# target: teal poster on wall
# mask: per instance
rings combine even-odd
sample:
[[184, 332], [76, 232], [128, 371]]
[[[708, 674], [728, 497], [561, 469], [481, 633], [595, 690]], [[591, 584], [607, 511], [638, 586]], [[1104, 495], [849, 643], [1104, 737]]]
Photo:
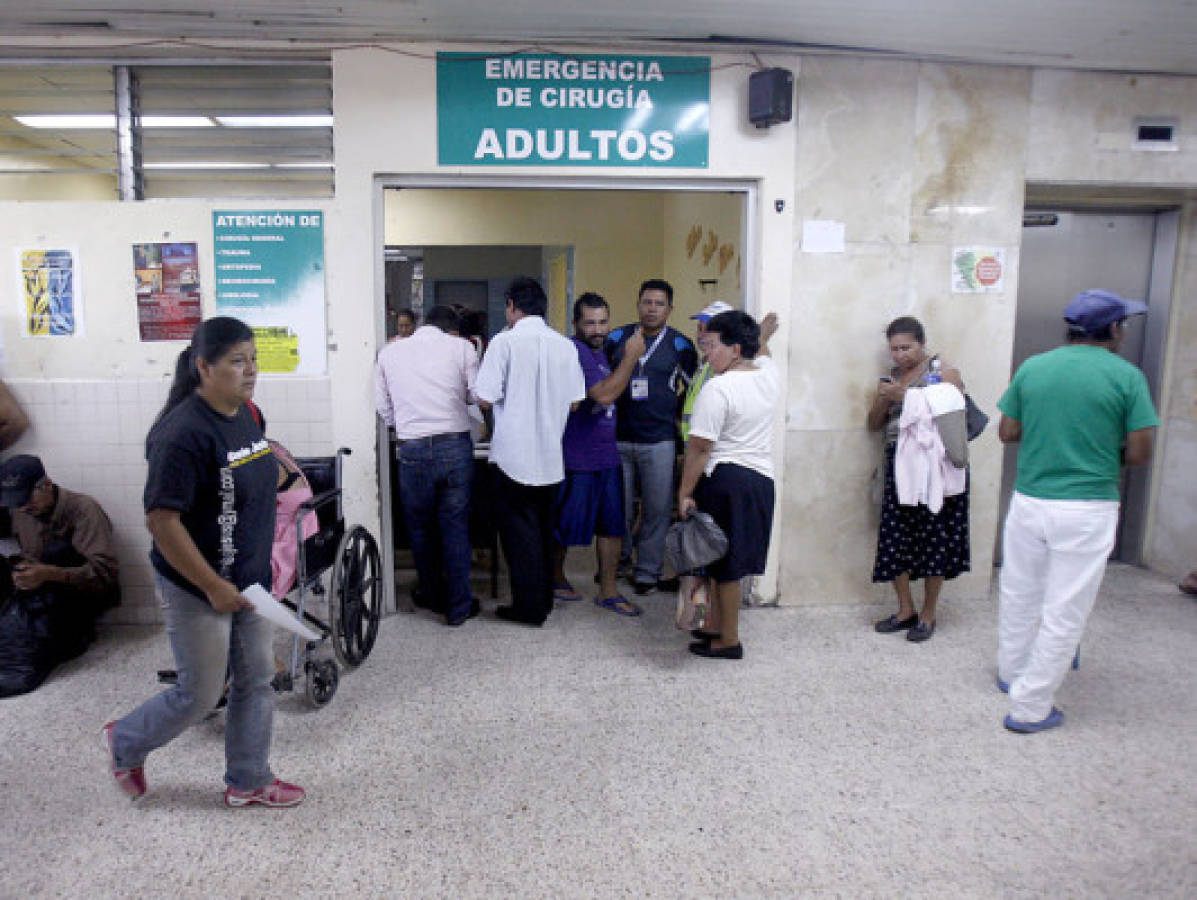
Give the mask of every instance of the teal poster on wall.
[[437, 53], [438, 161], [440, 165], [701, 168], [708, 167], [710, 88], [710, 57], [525, 54], [494, 55], [454, 52]]
[[326, 365], [325, 276], [322, 210], [215, 210], [213, 216], [215, 283], [215, 302], [219, 314], [240, 318], [255, 329], [260, 371], [309, 375], [325, 374]]

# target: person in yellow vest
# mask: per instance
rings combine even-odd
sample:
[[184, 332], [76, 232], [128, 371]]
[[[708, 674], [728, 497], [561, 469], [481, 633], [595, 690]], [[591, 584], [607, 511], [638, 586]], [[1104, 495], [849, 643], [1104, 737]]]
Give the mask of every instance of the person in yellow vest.
[[[701, 365], [690, 382], [684, 398], [680, 426], [680, 431], [683, 443], [688, 441], [691, 416], [699, 391], [712, 375], [712, 370], [705, 356], [701, 356]], [[696, 321], [696, 346], [700, 346], [706, 325], [713, 316], [735, 309], [729, 304], [722, 301], [715, 301], [690, 318]]]
[[[698, 313], [690, 318], [696, 321], [696, 344], [700, 349], [700, 366], [691, 381], [683, 401], [682, 415], [679, 426], [683, 444], [688, 440], [692, 412], [699, 393], [704, 385], [713, 374], [709, 363], [701, 350], [701, 341], [708, 322], [715, 316], [735, 309], [729, 304], [722, 301], [714, 301]], [[775, 313], [769, 313], [761, 320], [762, 342], [767, 343], [777, 329], [777, 317]]]

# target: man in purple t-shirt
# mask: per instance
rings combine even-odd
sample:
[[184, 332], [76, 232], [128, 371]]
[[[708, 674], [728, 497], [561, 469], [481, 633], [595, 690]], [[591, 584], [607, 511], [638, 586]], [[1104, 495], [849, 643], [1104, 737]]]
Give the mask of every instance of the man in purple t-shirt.
[[553, 598], [566, 601], [581, 599], [564, 574], [564, 562], [568, 546], [588, 546], [595, 541], [601, 589], [595, 603], [621, 615], [638, 616], [643, 610], [619, 594], [616, 588], [616, 566], [625, 529], [621, 460], [616, 443], [615, 400], [623, 393], [646, 346], [638, 329], [627, 341], [627, 349], [617, 368], [612, 372], [603, 348], [611, 325], [608, 303], [597, 293], [588, 292], [579, 297], [574, 306], [574, 341], [585, 378], [587, 397], [568, 418], [563, 438], [564, 479], [558, 496], [556, 537], [558, 545]]

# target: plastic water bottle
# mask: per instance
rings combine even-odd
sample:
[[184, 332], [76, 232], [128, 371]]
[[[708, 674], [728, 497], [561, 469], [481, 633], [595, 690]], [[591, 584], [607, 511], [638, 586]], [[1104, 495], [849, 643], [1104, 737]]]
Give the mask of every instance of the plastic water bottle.
[[931, 385], [940, 383], [942, 379], [940, 372], [940, 359], [932, 359], [926, 378], [926, 384]]

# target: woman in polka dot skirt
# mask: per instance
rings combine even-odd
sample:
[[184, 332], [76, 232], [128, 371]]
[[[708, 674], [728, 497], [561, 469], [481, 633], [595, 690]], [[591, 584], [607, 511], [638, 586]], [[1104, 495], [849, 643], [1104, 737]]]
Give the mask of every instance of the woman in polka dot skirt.
[[[907, 640], [920, 643], [934, 634], [936, 605], [944, 581], [970, 570], [968, 510], [968, 485], [961, 495], [945, 497], [941, 510], [934, 515], [925, 505], [903, 506], [898, 503], [894, 477], [894, 459], [905, 390], [924, 386], [942, 380], [964, 389], [959, 371], [926, 352], [924, 327], [916, 318], [906, 316], [893, 320], [885, 331], [894, 367], [881, 379], [868, 418], [869, 431], [885, 431], [885, 481], [873, 582], [893, 582], [899, 603], [898, 611], [875, 624], [878, 633], [906, 632]], [[910, 581], [924, 580], [924, 600], [921, 612], [916, 613]]]

